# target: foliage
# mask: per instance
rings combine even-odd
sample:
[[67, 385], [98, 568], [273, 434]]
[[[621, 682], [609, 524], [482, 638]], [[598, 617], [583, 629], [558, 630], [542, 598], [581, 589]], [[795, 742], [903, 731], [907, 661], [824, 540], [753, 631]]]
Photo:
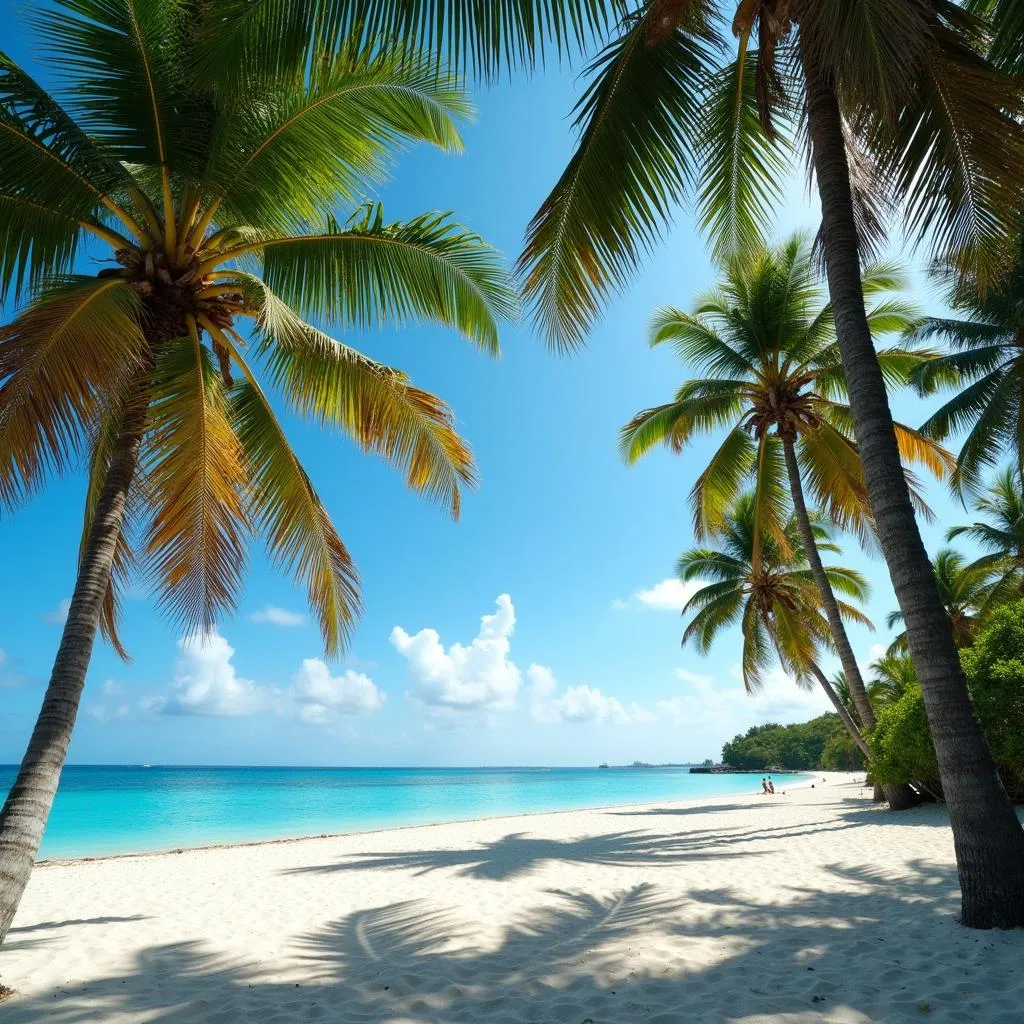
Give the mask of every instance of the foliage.
[[[959, 649], [971, 644], [978, 625], [983, 618], [981, 613], [989, 604], [992, 592], [991, 569], [983, 564], [969, 563], [963, 555], [950, 548], [944, 548], [937, 553], [932, 562], [940, 600], [948, 615], [954, 642]], [[892, 655], [904, 654], [908, 648], [906, 632], [902, 632], [894, 639], [887, 652]], [[888, 613], [886, 621], [889, 629], [903, 621], [902, 612], [898, 609]]]
[[[1024, 800], [1024, 600], [1000, 607], [961, 656], [975, 708], [1004, 785], [1015, 799]], [[877, 726], [870, 739], [872, 773], [882, 782], [925, 782], [932, 788], [937, 788], [938, 769], [920, 688], [914, 684], [893, 706], [881, 710]]]
[[[11, 323], [0, 327], [0, 505], [12, 510], [85, 457], [89, 478], [83, 535], [89, 534], [128, 403], [143, 402], [149, 412], [101, 623], [117, 647], [117, 593], [131, 575], [148, 578], [161, 604], [187, 632], [210, 629], [238, 603], [249, 539], [262, 536], [271, 559], [305, 589], [330, 654], [342, 649], [360, 607], [357, 569], [278, 421], [277, 404], [343, 435], [398, 467], [409, 486], [458, 514], [461, 490], [475, 482], [473, 459], [445, 402], [413, 386], [406, 375], [334, 340], [304, 318], [326, 321], [347, 332], [411, 323], [442, 323], [491, 355], [498, 351], [497, 323], [514, 312], [514, 297], [497, 252], [444, 213], [388, 223], [379, 205], [366, 203], [404, 149], [423, 142], [446, 152], [460, 151], [459, 124], [473, 112], [457, 80], [411, 46], [348, 35], [326, 41], [301, 4], [261, 21], [258, 3], [227, 17], [223, 6], [179, 0], [55, 0], [32, 15], [59, 91], [52, 96], [9, 57], [0, 54], [0, 297], [20, 304]], [[70, 276], [86, 254], [104, 266], [95, 277]]]
[[[701, 581], [705, 584], [691, 597], [682, 611], [690, 620], [683, 633], [683, 644], [693, 641], [700, 653], [706, 653], [722, 630], [738, 623], [742, 632], [741, 674], [748, 693], [761, 688], [764, 672], [776, 658], [799, 685], [811, 686], [820, 674], [817, 664], [820, 650], [831, 646], [831, 634], [821, 609], [821, 598], [809, 571], [793, 519], [786, 522], [781, 540], [762, 530], [758, 536], [757, 503], [754, 494], [741, 495], [726, 516], [719, 534], [719, 547], [694, 548], [681, 555], [676, 571], [683, 582]], [[865, 599], [869, 588], [859, 572], [845, 567], [829, 566], [825, 569], [833, 589], [856, 603]], [[839, 601], [840, 611], [845, 619], [870, 626], [870, 622], [852, 601]], [[813, 526], [823, 550], [835, 552], [839, 549], [828, 541], [829, 529], [818, 520]]]
[[[714, 290], [698, 298], [691, 313], [665, 306], [653, 317], [651, 346], [670, 344], [685, 368], [700, 374], [682, 384], [671, 402], [640, 411], [620, 432], [620, 449], [630, 464], [661, 443], [678, 453], [703, 434], [725, 435], [689, 495], [697, 539], [715, 532], [741, 487], [752, 480], [764, 531], [779, 537], [789, 484], [778, 438], [792, 438], [810, 500], [838, 525], [856, 531], [866, 544], [872, 535], [866, 491], [831, 310], [821, 291], [820, 275], [806, 239], [797, 235], [776, 247], [746, 246], [742, 255], [727, 257], [720, 266], [721, 278]], [[903, 277], [892, 264], [876, 264], [865, 269], [861, 285], [873, 303], [867, 314], [874, 335], [903, 331], [915, 321], [916, 309], [893, 294], [904, 286]], [[902, 459], [923, 466], [941, 478], [953, 469], [952, 455], [911, 428], [896, 424]], [[889, 383], [898, 386], [931, 352], [918, 346], [881, 348], [878, 360]]]
[[1024, 464], [1024, 262], [1024, 238], [1018, 243], [1016, 263], [997, 281], [982, 289], [980, 281], [964, 278], [957, 260], [948, 260], [937, 269], [937, 276], [948, 285], [947, 302], [960, 317], [925, 317], [909, 336], [910, 341], [925, 342], [942, 341], [950, 348], [947, 354], [915, 370], [914, 381], [921, 394], [926, 395], [954, 387], [957, 393], [930, 416], [920, 429], [938, 441], [953, 436], [964, 436], [953, 481], [958, 490], [977, 491], [984, 471], [998, 464], [1009, 453], [1012, 457], [1019, 496], [1019, 482]]
[[738, 768], [764, 770], [771, 766], [800, 770], [826, 769], [838, 766], [845, 769], [850, 766], [849, 748], [859, 754], [837, 715], [829, 713], [807, 722], [788, 725], [770, 724], [754, 726], [725, 744], [722, 751], [722, 762]]

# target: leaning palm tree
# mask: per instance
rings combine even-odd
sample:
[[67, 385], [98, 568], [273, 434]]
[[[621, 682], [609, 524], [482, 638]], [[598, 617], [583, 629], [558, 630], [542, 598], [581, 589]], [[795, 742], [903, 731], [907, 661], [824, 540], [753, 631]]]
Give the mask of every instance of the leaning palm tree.
[[984, 471], [1010, 455], [1018, 480], [1024, 472], [1024, 239], [1018, 246], [1018, 262], [995, 284], [983, 289], [973, 276], [963, 274], [954, 259], [938, 267], [937, 276], [948, 284], [947, 302], [959, 316], [923, 318], [910, 335], [914, 341], [943, 341], [951, 351], [917, 370], [913, 378], [921, 394], [928, 395], [945, 388], [956, 388], [956, 393], [927, 419], [921, 429], [930, 436], [941, 440], [965, 433], [952, 483], [958, 491], [977, 492]]
[[[841, 526], [856, 531], [866, 543], [874, 537], [862, 466], [856, 442], [830, 304], [822, 297], [809, 244], [797, 235], [775, 249], [758, 248], [722, 259], [722, 277], [715, 291], [698, 299], [693, 314], [666, 307], [654, 315], [651, 345], [672, 344], [681, 361], [702, 375], [683, 383], [672, 402], [639, 412], [621, 432], [621, 449], [627, 461], [634, 462], [659, 442], [678, 452], [703, 433], [724, 431], [725, 437], [691, 491], [695, 534], [700, 539], [714, 532], [745, 479], [754, 478], [759, 529], [783, 539], [781, 492], [789, 491], [802, 540], [860, 720], [868, 731], [874, 727], [874, 717], [861, 674], [815, 543], [804, 491]], [[903, 331], [915, 320], [915, 309], [889, 294], [902, 286], [901, 276], [889, 265], [867, 267], [862, 280], [863, 291], [877, 300], [868, 314], [875, 335]], [[943, 448], [906, 426], [895, 424], [904, 460], [923, 464], [941, 478], [954, 468], [954, 460]], [[899, 384], [930, 353], [905, 346], [879, 350], [878, 360], [892, 383]], [[901, 795], [894, 790], [890, 799], [899, 805]]]
[[[987, 566], [969, 563], [966, 557], [951, 548], [944, 548], [937, 553], [933, 562], [938, 591], [949, 620], [953, 638], [958, 649], [971, 645], [982, 615], [982, 610], [989, 605], [993, 586], [991, 569]], [[904, 631], [894, 639], [887, 651], [891, 654], [905, 653], [908, 649], [907, 635]], [[886, 624], [890, 629], [904, 621], [902, 610], [896, 609], [888, 614]]]
[[966, 536], [987, 552], [974, 562], [974, 566], [987, 570], [992, 574], [991, 593], [981, 611], [986, 611], [989, 605], [1019, 598], [1024, 588], [1024, 492], [1021, 485], [1021, 478], [1015, 469], [1007, 467], [996, 475], [986, 490], [974, 499], [971, 506], [986, 518], [968, 525], [951, 528], [947, 533], [947, 541]]
[[[683, 608], [683, 616], [692, 616], [683, 633], [683, 644], [693, 641], [699, 652], [706, 655], [722, 630], [738, 624], [742, 634], [741, 673], [747, 693], [755, 693], [763, 686], [763, 673], [776, 659], [799, 685], [812, 685], [814, 680], [823, 688], [855, 743], [867, 756], [869, 748], [856, 722], [820, 667], [820, 653], [833, 647], [830, 627], [822, 612], [820, 595], [803, 553], [800, 534], [793, 519], [785, 521], [781, 536], [766, 532], [759, 520], [757, 493], [742, 494], [724, 514], [714, 547], [697, 547], [682, 554], [676, 568], [681, 581], [706, 581]], [[825, 567], [831, 587], [854, 600], [863, 601], [869, 592], [864, 578], [854, 570], [837, 566]], [[851, 602], [836, 600], [844, 619], [871, 626], [869, 619]], [[838, 551], [821, 520], [816, 520], [813, 526], [817, 545], [825, 551]]]
[[[277, 392], [286, 407], [396, 464], [412, 487], [458, 512], [460, 489], [474, 480], [473, 460], [445, 404], [393, 370], [334, 340], [305, 318], [355, 329], [418, 321], [450, 325], [488, 353], [498, 351], [496, 322], [514, 307], [497, 254], [477, 237], [438, 213], [388, 224], [378, 206], [358, 207], [401, 148], [419, 141], [453, 152], [460, 146], [457, 123], [469, 110], [458, 84], [427, 61], [399, 48], [341, 46], [285, 68], [248, 60], [231, 88], [199, 85], [206, 50], [232, 34], [231, 22], [188, 0], [57, 0], [35, 16], [51, 65], [60, 75], [65, 106], [7, 57], [0, 56], [0, 285], [23, 305], [0, 331], [0, 503], [11, 510], [84, 455], [89, 480], [77, 581], [46, 695], [21, 768], [0, 815], [0, 940], [6, 935], [31, 869], [66, 756], [98, 624], [123, 653], [117, 633], [118, 592], [126, 577], [146, 571], [163, 609], [187, 631], [208, 631], [239, 599], [248, 537], [262, 534], [271, 559], [305, 588], [330, 654], [342, 649], [359, 608], [358, 578], [351, 558], [283, 432], [269, 393]], [[75, 273], [87, 254], [110, 264], [96, 274]], [[346, 223], [334, 218], [345, 207], [356, 212]]]

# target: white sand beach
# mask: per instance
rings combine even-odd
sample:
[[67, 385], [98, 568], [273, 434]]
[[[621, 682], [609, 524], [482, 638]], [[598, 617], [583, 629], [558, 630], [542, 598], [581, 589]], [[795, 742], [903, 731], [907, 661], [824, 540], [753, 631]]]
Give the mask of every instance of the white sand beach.
[[927, 807], [897, 815], [876, 808], [851, 777], [830, 774], [826, 783], [771, 798], [743, 797], [533, 815], [287, 842], [42, 865], [35, 871], [0, 961], [0, 980], [17, 991], [0, 1009], [4, 1024], [143, 1021], [206, 1024], [338, 1021], [348, 1024], [592, 1024], [712, 1022], [870, 1022], [908, 1019], [1018, 1024], [1024, 1019], [1024, 933], [972, 932], [955, 923], [958, 902], [951, 836], [942, 808]]

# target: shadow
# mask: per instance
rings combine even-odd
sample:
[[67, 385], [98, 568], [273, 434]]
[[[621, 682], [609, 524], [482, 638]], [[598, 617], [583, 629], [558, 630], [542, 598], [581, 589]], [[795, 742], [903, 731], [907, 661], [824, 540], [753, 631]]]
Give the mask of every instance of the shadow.
[[[72, 926], [87, 925], [101, 925], [105, 924], [138, 921], [147, 919], [145, 915], [132, 915], [130, 916], [104, 916], [92, 918], [72, 919], [61, 921], [47, 921], [25, 926], [13, 927], [9, 928], [9, 934], [13, 934], [56, 929]], [[7, 949], [7, 944], [3, 947]]]
[[729, 887], [691, 890], [685, 897], [645, 883], [609, 894], [566, 889], [541, 891], [536, 906], [488, 931], [453, 908], [418, 898], [353, 912], [307, 934], [281, 937], [280, 957], [268, 965], [228, 960], [198, 941], [161, 945], [138, 952], [131, 970], [92, 981], [81, 991], [45, 991], [31, 998], [16, 997], [4, 1005], [4, 1024], [81, 1024], [102, 1020], [146, 1021], [152, 1024], [188, 1024], [199, 1021], [343, 1021], [347, 1024], [491, 1024], [513, 1020], [555, 1024], [700, 1021], [872, 1022], [920, 1019], [938, 1010], [936, 1020], [1019, 1021], [1020, 982], [1013, 973], [1024, 951], [1024, 933], [979, 933], [957, 928], [951, 917], [957, 903], [956, 874], [945, 866], [917, 860], [900, 874], [868, 866], [825, 865], [822, 890], [812, 891], [795, 879], [775, 886], [776, 902], [759, 902]]
[[605, 812], [612, 816], [670, 816], [674, 817], [705, 814], [717, 812], [740, 811], [747, 813], [753, 808], [760, 808], [769, 806], [767, 799], [763, 803], [753, 804], [745, 804], [741, 803], [716, 805], [652, 808], [641, 810], [626, 810]]
[[751, 834], [704, 834], [654, 835], [646, 831], [636, 830], [604, 834], [573, 840], [559, 840], [522, 833], [510, 833], [499, 839], [469, 848], [383, 852], [356, 856], [340, 862], [287, 869], [284, 874], [324, 874], [347, 871], [386, 869], [412, 869], [417, 875], [445, 869], [454, 869], [455, 874], [499, 882], [525, 873], [545, 862], [589, 863], [613, 866], [675, 864], [697, 859], [759, 856], [758, 851], [724, 853], [720, 846], [744, 840]]

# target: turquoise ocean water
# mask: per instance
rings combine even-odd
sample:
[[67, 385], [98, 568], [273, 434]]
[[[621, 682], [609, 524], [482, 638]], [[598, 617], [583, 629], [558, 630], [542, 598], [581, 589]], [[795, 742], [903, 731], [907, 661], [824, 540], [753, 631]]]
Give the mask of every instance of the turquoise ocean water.
[[[76, 857], [312, 835], [544, 811], [707, 797], [757, 791], [761, 778], [750, 775], [690, 775], [685, 768], [477, 768], [473, 769], [69, 766], [64, 771], [41, 848], [40, 857]], [[15, 776], [15, 767], [0, 767], [0, 790], [5, 795]], [[788, 784], [802, 779], [788, 776]]]

